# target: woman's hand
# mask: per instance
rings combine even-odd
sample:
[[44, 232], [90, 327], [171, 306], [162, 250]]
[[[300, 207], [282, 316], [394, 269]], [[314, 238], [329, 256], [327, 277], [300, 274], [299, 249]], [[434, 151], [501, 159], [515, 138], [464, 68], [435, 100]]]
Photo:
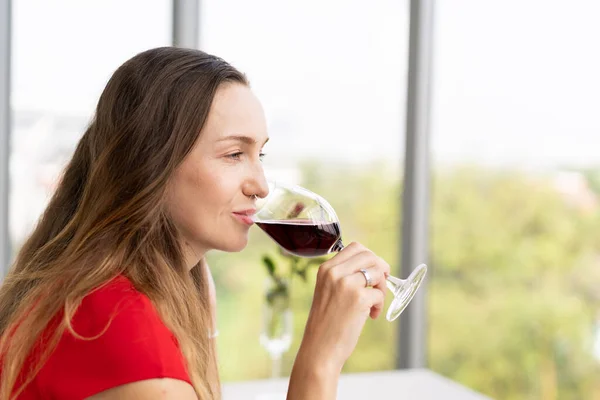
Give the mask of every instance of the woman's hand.
[[[314, 297], [301, 346], [295, 364], [288, 398], [300, 399], [309, 398], [300, 394], [302, 390], [294, 385], [294, 381], [319, 379], [319, 376], [335, 381], [333, 388], [337, 387], [337, 379], [345, 362], [354, 349], [366, 321], [368, 317], [377, 318], [383, 309], [386, 286], [385, 278], [390, 273], [390, 267], [385, 261], [360, 244], [352, 243], [331, 259], [322, 264], [318, 272]], [[313, 385], [312, 399], [324, 399], [335, 398], [335, 391], [325, 382], [316, 382], [316, 386], [325, 386], [315, 394]], [[359, 271], [365, 268], [372, 281], [373, 287], [366, 287], [366, 277]], [[294, 373], [299, 377], [295, 380]]]
[[[339, 371], [354, 349], [367, 318], [377, 318], [383, 309], [386, 288], [385, 278], [390, 272], [390, 267], [385, 261], [360, 244], [352, 243], [321, 266], [318, 272], [314, 297], [302, 344], [303, 350], [310, 351], [315, 360], [320, 359]], [[359, 269], [365, 269], [372, 280], [372, 288], [366, 287], [366, 279]]]

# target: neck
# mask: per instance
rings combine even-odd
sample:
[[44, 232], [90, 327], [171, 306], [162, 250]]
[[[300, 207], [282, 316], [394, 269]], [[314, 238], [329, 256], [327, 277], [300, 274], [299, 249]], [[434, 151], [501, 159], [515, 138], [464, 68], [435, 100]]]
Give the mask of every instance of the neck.
[[189, 270], [193, 269], [200, 261], [205, 255], [206, 251], [195, 248], [191, 245], [185, 241], [183, 248], [184, 252], [185, 263]]

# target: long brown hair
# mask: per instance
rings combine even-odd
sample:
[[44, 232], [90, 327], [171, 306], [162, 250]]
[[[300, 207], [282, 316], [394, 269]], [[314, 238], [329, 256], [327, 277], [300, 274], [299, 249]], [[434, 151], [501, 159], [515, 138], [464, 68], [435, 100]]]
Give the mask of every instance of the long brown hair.
[[[120, 274], [127, 276], [136, 288], [150, 298], [166, 325], [176, 335], [197, 394], [201, 399], [221, 398], [214, 346], [208, 338], [211, 317], [204, 269], [197, 266], [190, 271], [185, 263], [180, 237], [166, 210], [164, 201], [171, 176], [192, 148], [205, 122], [216, 91], [222, 83], [231, 82], [247, 85], [246, 77], [222, 59], [197, 50], [164, 47], [149, 50], [135, 56], [116, 70], [102, 93], [93, 119], [79, 142], [57, 189], [33, 232], [20, 250], [0, 289], [0, 354], [1, 362], [0, 399], [14, 398], [32, 380], [66, 329], [76, 335], [70, 322], [79, 304], [88, 293]], [[30, 371], [23, 385], [18, 385], [25, 362], [42, 336], [47, 344], [35, 370]], [[55, 315], [63, 315], [61, 324], [47, 338], [44, 333]]]

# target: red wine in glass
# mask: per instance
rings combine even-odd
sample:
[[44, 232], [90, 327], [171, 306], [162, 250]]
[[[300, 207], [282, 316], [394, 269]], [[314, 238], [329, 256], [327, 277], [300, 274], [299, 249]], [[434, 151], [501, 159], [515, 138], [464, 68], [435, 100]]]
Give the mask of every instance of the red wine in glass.
[[317, 257], [327, 255], [334, 245], [339, 239], [341, 234], [338, 222], [320, 222], [308, 220], [298, 219], [296, 220], [271, 220], [256, 222], [256, 224], [276, 242], [289, 253], [302, 257]]

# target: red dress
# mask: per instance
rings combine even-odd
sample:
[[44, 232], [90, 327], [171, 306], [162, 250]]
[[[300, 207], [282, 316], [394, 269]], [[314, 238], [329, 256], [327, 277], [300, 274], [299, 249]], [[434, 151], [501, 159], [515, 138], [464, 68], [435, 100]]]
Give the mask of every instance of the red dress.
[[[72, 335], [69, 331], [65, 331], [57, 347], [32, 382], [19, 397], [19, 400], [50, 399], [79, 400], [118, 386], [137, 381], [155, 378], [172, 378], [191, 383], [182, 354], [172, 333], [163, 323], [148, 297], [136, 290], [126, 277], [119, 277], [85, 297], [72, 322], [75, 332], [84, 337], [96, 336], [105, 330], [98, 338], [91, 340], [83, 340]], [[112, 322], [106, 327], [112, 316]], [[27, 364], [24, 370], [31, 368]]]

